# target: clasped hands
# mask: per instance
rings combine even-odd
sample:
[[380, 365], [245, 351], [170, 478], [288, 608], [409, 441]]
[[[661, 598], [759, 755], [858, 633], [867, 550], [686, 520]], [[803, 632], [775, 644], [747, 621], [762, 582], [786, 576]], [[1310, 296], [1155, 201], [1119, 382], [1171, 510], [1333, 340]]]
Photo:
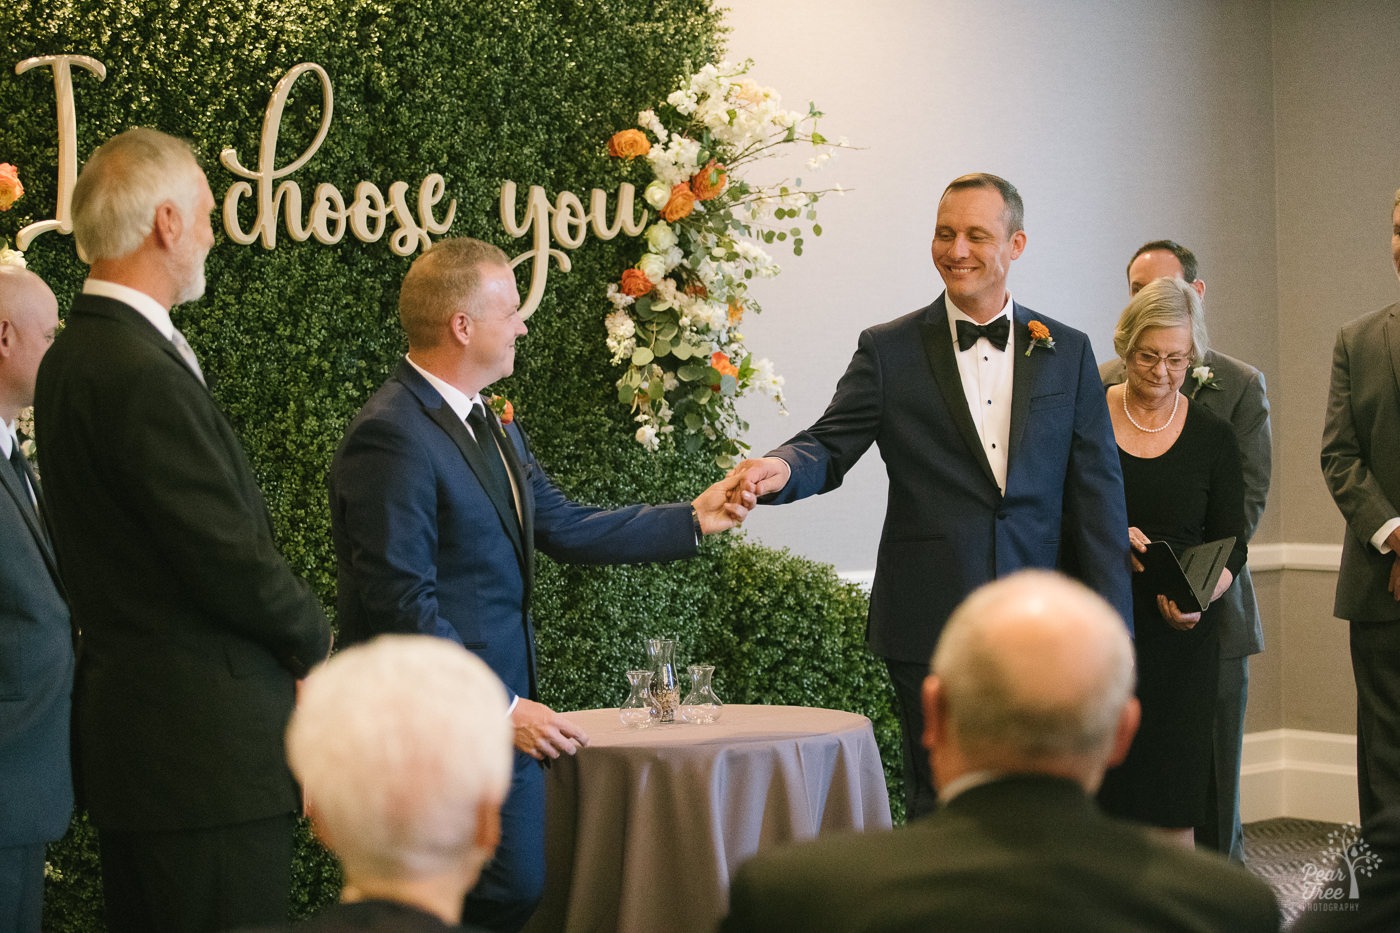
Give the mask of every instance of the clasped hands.
[[[1194, 628], [1201, 618], [1202, 612], [1182, 613], [1177, 604], [1162, 594], [1156, 594], [1156, 602], [1159, 613], [1167, 623], [1177, 630], [1186, 631]], [[1146, 552], [1150, 539], [1137, 527], [1129, 527], [1129, 542], [1133, 550], [1131, 557], [1133, 572], [1143, 572], [1144, 567], [1136, 554]], [[1211, 599], [1212, 602], [1225, 592], [1233, 581], [1233, 574], [1227, 569], [1222, 572]]]

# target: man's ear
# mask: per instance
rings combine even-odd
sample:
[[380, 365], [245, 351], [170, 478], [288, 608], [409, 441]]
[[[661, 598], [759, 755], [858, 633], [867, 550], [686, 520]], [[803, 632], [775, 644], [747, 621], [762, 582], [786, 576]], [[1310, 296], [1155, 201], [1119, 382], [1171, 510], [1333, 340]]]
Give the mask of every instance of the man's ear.
[[941, 687], [941, 682], [936, 675], [930, 674], [925, 679], [922, 686], [922, 704], [924, 717], [923, 746], [931, 752], [945, 737], [946, 700]]
[[1126, 757], [1140, 723], [1141, 715], [1140, 703], [1136, 697], [1131, 697], [1120, 714], [1106, 766], [1110, 768], [1119, 765]]
[[0, 319], [0, 357], [5, 357], [9, 355], [10, 350], [14, 343], [16, 338], [16, 329], [14, 324], [10, 320], [4, 319]]
[[166, 249], [172, 248], [179, 240], [183, 234], [185, 223], [185, 218], [173, 201], [166, 201], [158, 205], [155, 211], [151, 233], [157, 244]]
[[452, 342], [464, 347], [470, 343], [474, 330], [474, 323], [469, 315], [462, 310], [453, 314], [449, 320], [449, 332]]
[[1196, 292], [1199, 298], [1203, 300], [1205, 296], [1206, 286], [1203, 280], [1197, 278], [1189, 284]]

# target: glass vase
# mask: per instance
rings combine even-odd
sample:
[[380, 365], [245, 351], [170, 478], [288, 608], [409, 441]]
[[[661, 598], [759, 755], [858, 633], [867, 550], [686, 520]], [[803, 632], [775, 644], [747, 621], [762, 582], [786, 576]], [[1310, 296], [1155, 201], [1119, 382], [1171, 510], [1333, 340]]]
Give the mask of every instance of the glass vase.
[[696, 724], [709, 724], [718, 720], [722, 712], [722, 703], [712, 689], [713, 665], [703, 664], [689, 665], [690, 687], [689, 691], [681, 702], [680, 711], [683, 721]]
[[674, 723], [680, 695], [674, 662], [674, 640], [663, 638], [647, 638], [645, 644], [648, 661], [652, 671], [651, 696], [658, 710], [658, 721], [662, 723]]
[[624, 726], [637, 729], [650, 727], [658, 720], [659, 712], [649, 691], [653, 672], [642, 670], [626, 671], [629, 688], [629, 694], [619, 710], [619, 717]]

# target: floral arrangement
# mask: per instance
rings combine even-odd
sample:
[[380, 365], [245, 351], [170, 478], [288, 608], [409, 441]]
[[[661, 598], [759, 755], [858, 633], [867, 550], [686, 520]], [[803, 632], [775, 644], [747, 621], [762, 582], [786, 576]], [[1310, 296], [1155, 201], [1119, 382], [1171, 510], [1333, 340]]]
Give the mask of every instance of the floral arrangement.
[[1028, 328], [1030, 340], [1025, 356], [1029, 357], [1034, 349], [1039, 347], [1054, 351], [1055, 342], [1047, 326], [1037, 320], [1033, 320], [1028, 323]]
[[638, 127], [614, 133], [608, 144], [609, 155], [622, 160], [645, 159], [651, 177], [643, 197], [660, 215], [644, 232], [644, 254], [608, 288], [607, 344], [614, 364], [627, 367], [617, 383], [619, 401], [630, 406], [638, 426], [634, 440], [655, 452], [665, 440], [693, 453], [705, 442], [719, 441], [718, 465], [728, 468], [748, 446], [738, 436], [748, 427], [735, 410], [735, 400], [756, 389], [783, 406], [782, 380], [768, 359], [753, 359], [740, 330], [743, 315], [761, 310], [747, 292], [750, 280], [778, 275], [779, 267], [759, 244], [789, 241], [794, 255], [802, 255], [805, 228], [820, 236], [814, 205], [830, 190], [802, 190], [801, 180], [764, 184], [743, 179], [742, 171], [789, 145], [805, 145], [815, 150], [808, 167], [819, 168], [845, 140], [832, 143], [815, 130], [820, 113], [811, 105], [805, 113], [781, 109], [778, 93], [745, 77], [753, 62], [720, 62], [703, 66], [658, 109], [639, 112]]
[[[20, 180], [17, 167], [9, 163], [0, 163], [0, 212], [8, 211], [24, 193], [24, 188]], [[25, 268], [26, 264], [22, 251], [10, 248], [8, 238], [0, 238], [0, 265], [15, 265]]]
[[1192, 368], [1191, 377], [1195, 384], [1191, 394], [1192, 399], [1203, 389], [1220, 390], [1217, 377], [1209, 366], [1203, 364]]
[[510, 400], [500, 395], [491, 395], [488, 403], [502, 426], [511, 424], [514, 418], [514, 407]]

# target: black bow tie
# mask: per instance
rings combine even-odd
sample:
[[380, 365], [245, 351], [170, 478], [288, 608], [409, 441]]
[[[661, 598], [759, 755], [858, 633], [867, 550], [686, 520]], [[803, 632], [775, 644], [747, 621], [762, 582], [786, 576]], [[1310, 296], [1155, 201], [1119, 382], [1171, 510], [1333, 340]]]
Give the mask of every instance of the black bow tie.
[[1010, 324], [1009, 318], [1003, 315], [984, 325], [978, 325], [966, 320], [956, 320], [959, 351], [964, 351], [972, 348], [980, 337], [985, 337], [999, 350], [1005, 350], [1009, 338]]

